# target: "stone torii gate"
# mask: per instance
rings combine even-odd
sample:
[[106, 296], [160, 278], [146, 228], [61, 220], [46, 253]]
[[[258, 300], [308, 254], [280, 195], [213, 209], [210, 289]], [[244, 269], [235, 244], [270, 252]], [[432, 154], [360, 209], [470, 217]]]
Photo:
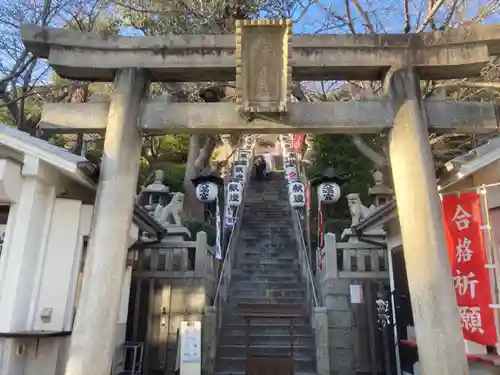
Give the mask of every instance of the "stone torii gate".
[[[121, 282], [126, 255], [125, 234], [130, 224], [143, 134], [232, 132], [259, 133], [371, 133], [389, 131], [389, 150], [407, 266], [422, 375], [463, 375], [468, 373], [464, 346], [447, 253], [433, 163], [428, 137], [428, 131], [476, 133], [496, 131], [499, 125], [494, 106], [486, 103], [457, 103], [422, 100], [419, 80], [463, 78], [476, 75], [488, 63], [490, 55], [500, 55], [500, 25], [480, 26], [414, 35], [292, 35], [290, 21], [237, 21], [236, 35], [215, 35], [140, 37], [102, 37], [65, 30], [23, 26], [22, 36], [27, 49], [36, 56], [46, 58], [60, 76], [77, 80], [114, 81], [115, 89], [110, 103], [67, 104], [45, 104], [42, 119], [42, 129], [55, 132], [106, 132], [101, 174], [80, 304], [74, 325], [66, 375], [108, 375], [112, 360]], [[384, 80], [385, 97], [380, 100], [333, 103], [290, 103], [292, 80]], [[146, 99], [145, 92], [149, 81], [232, 81], [237, 81], [238, 99], [236, 103], [167, 103]]]

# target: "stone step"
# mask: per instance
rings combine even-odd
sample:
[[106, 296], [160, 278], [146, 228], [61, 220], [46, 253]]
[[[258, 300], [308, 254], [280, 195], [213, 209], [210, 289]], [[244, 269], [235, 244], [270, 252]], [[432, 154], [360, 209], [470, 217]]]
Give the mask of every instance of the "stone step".
[[273, 257], [265, 254], [265, 251], [260, 257], [254, 256], [239, 256], [235, 267], [242, 268], [255, 268], [255, 267], [264, 269], [267, 268], [272, 268], [281, 267], [285, 266], [293, 268], [295, 267], [300, 268], [300, 266], [297, 259], [291, 261], [276, 259], [279, 257]]
[[241, 271], [250, 271], [258, 273], [260, 272], [264, 273], [277, 272], [283, 272], [292, 273], [299, 272], [300, 268], [299, 264], [295, 263], [263, 263], [242, 262], [238, 262], [235, 267]]
[[[268, 325], [270, 326], [274, 325], [282, 327], [288, 327], [287, 333], [290, 334], [291, 321], [286, 319], [266, 318], [252, 318], [251, 322], [251, 326], [264, 326]], [[246, 323], [245, 317], [239, 313], [237, 307], [231, 310], [232, 313], [225, 314], [223, 319], [225, 324], [230, 325], [245, 325]], [[310, 320], [305, 311], [304, 313], [297, 317], [293, 318], [293, 322], [294, 326], [308, 326], [310, 329]], [[228, 333], [232, 333], [229, 330]]]
[[250, 255], [259, 255], [263, 256], [269, 253], [269, 258], [274, 258], [280, 256], [295, 256], [297, 253], [296, 248], [297, 250], [296, 242], [291, 238], [284, 239], [271, 243], [272, 239], [267, 237], [267, 235], [262, 235], [260, 239], [254, 239], [248, 238], [244, 240], [240, 239], [238, 242], [239, 253], [247, 253]]
[[[292, 348], [289, 337], [288, 342], [280, 344], [270, 344], [256, 345], [254, 344], [247, 347], [245, 343], [238, 345], [220, 345], [217, 354], [220, 357], [244, 358], [248, 355], [267, 356], [290, 356], [292, 353]], [[315, 351], [314, 347], [311, 343], [301, 344], [294, 343], [293, 348], [293, 356], [297, 359], [315, 359]]]
[[247, 251], [248, 255], [245, 255], [238, 259], [238, 265], [241, 261], [242, 263], [251, 262], [260, 262], [260, 264], [272, 264], [276, 263], [285, 264], [293, 264], [299, 261], [298, 260], [297, 256], [291, 255], [279, 255], [271, 257], [262, 257], [260, 253], [252, 253], [251, 251]]
[[303, 287], [303, 283], [300, 280], [296, 279], [294, 281], [288, 282], [273, 282], [251, 281], [238, 281], [232, 282], [231, 287], [236, 289], [237, 288], [246, 288], [251, 289], [266, 288], [272, 290], [299, 289]]
[[278, 230], [282, 232], [286, 232], [293, 233], [294, 231], [292, 224], [292, 222], [288, 220], [288, 215], [280, 215], [275, 217], [257, 216], [258, 217], [253, 216], [247, 219], [243, 218], [243, 229], [248, 233], [251, 231], [257, 231], [267, 233], [270, 231]]
[[[246, 355], [236, 357], [218, 357], [216, 364], [216, 372], [231, 372], [233, 375], [236, 372], [244, 372], [246, 364]], [[294, 373], [301, 372], [314, 372], [316, 369], [316, 362], [315, 358], [307, 358], [295, 357], [294, 360], [295, 369]]]
[[[261, 345], [276, 346], [289, 345], [290, 341], [290, 333], [280, 334], [268, 334], [264, 336], [259, 334], [253, 334], [249, 335], [241, 334], [235, 334], [229, 332], [220, 336], [220, 345], [246, 345], [247, 340], [253, 345], [259, 346]], [[314, 342], [314, 338], [313, 334], [297, 334], [295, 331], [293, 336], [294, 340], [294, 345], [312, 345]]]
[[295, 282], [299, 279], [299, 275], [274, 275], [276, 274], [270, 275], [252, 275], [241, 273], [237, 273], [233, 269], [232, 280], [237, 281], [260, 282], [264, 283], [273, 282]]
[[269, 278], [277, 276], [287, 277], [292, 278], [296, 278], [300, 277], [300, 272], [299, 268], [294, 269], [282, 267], [280, 270], [279, 268], [273, 269], [257, 269], [259, 268], [254, 269], [248, 268], [243, 269], [236, 267], [232, 272], [233, 276], [246, 276], [250, 278], [255, 277]]
[[262, 212], [271, 213], [282, 212], [286, 212], [290, 213], [291, 211], [288, 199], [288, 193], [285, 194], [278, 194], [263, 196], [253, 199], [251, 197], [245, 200], [244, 212], [251, 212], [257, 214]]
[[[247, 375], [246, 371], [216, 371], [215, 370], [214, 375]], [[294, 375], [317, 375], [316, 369], [312, 370], [314, 371], [299, 371], [295, 370], [294, 373]]]
[[282, 198], [276, 197], [266, 201], [258, 202], [251, 202], [245, 201], [245, 207], [243, 213], [245, 215], [253, 216], [254, 215], [276, 215], [281, 214], [285, 217], [290, 217], [291, 213], [288, 201], [281, 201]]
[[[273, 323], [263, 324], [258, 324], [254, 322], [250, 325], [249, 331], [251, 335], [260, 335], [264, 336], [271, 335], [290, 335], [290, 326], [287, 322], [287, 325], [283, 324], [276, 324], [279, 322], [275, 319]], [[228, 324], [224, 326], [221, 332], [221, 335], [229, 334], [240, 335], [245, 335], [247, 332], [247, 325], [244, 323], [240, 324]], [[294, 335], [307, 335], [312, 333], [312, 329], [310, 324], [296, 324], [293, 328]]]
[[263, 233], [247, 232], [248, 229], [245, 229], [245, 231], [240, 233], [239, 242], [243, 244], [246, 242], [252, 242], [261, 247], [269, 249], [284, 249], [288, 245], [294, 244], [295, 240], [292, 233], [287, 233], [286, 231], [282, 231], [289, 237], [281, 237], [276, 235], [276, 231], [272, 233]]
[[297, 252], [295, 247], [291, 248], [289, 247], [287, 248], [263, 246], [258, 248], [253, 247], [249, 248], [245, 245], [240, 247], [238, 254], [244, 257], [248, 256], [249, 257], [265, 257], [272, 258], [289, 257], [293, 257], [297, 259]]
[[280, 304], [284, 303], [289, 304], [291, 303], [296, 304], [305, 303], [305, 297], [249, 297], [238, 295], [229, 295], [229, 301], [230, 305], [236, 305], [242, 303], [268, 304]]
[[[244, 231], [252, 236], [256, 236], [263, 235], [272, 239], [276, 241], [281, 241], [277, 234], [286, 235], [295, 235], [290, 222], [290, 226], [286, 222], [278, 226], [272, 222], [278, 221], [283, 219], [277, 218], [270, 219], [264, 218], [259, 218], [255, 224], [247, 221], [244, 222]], [[285, 227], [281, 226], [285, 224]]]
[[248, 256], [249, 262], [253, 259], [258, 257], [258, 259], [276, 259], [280, 257], [294, 257], [298, 260], [297, 255], [298, 253], [295, 246], [281, 247], [282, 246], [270, 247], [266, 245], [250, 244], [242, 244], [238, 250], [238, 259], [246, 259]]
[[303, 300], [305, 297], [305, 292], [303, 288], [291, 289], [271, 289], [263, 287], [254, 289], [245, 288], [237, 287], [232, 287], [229, 292], [231, 296], [236, 297], [260, 298], [265, 297], [273, 298], [280, 297], [294, 297]]

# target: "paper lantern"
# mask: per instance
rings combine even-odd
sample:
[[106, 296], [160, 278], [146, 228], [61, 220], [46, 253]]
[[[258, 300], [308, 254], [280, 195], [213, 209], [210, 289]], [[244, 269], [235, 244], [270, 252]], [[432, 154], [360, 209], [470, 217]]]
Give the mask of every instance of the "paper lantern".
[[294, 152], [287, 152], [284, 156], [284, 164], [287, 165], [296, 165], [297, 163], [297, 154]]
[[198, 184], [196, 187], [196, 195], [199, 201], [203, 203], [211, 203], [215, 201], [217, 197], [218, 193], [218, 188], [216, 184], [212, 182], [205, 182]]
[[293, 181], [288, 185], [289, 201], [292, 208], [301, 208], [305, 206], [305, 185], [298, 181]]
[[285, 166], [285, 177], [288, 182], [293, 181], [298, 179], [298, 174], [297, 169], [295, 166], [289, 165], [287, 166]]
[[226, 201], [225, 205], [224, 214], [224, 227], [227, 228], [232, 228], [235, 222], [237, 214], [238, 208], [239, 206], [235, 204], [230, 204], [230, 203]]
[[234, 181], [228, 183], [227, 187], [226, 196], [226, 202], [230, 205], [240, 205], [242, 200], [243, 185], [240, 182]]
[[236, 160], [242, 163], [247, 167], [250, 165], [250, 161], [252, 156], [251, 152], [247, 151], [239, 151], [237, 154], [237, 156]]
[[239, 165], [235, 165], [233, 169], [233, 178], [236, 180], [240, 181], [244, 181], [246, 176], [247, 168], [245, 165], [237, 164]]
[[341, 195], [341, 190], [338, 184], [331, 182], [324, 182], [319, 185], [317, 192], [318, 198], [322, 204], [330, 204], [334, 203], [338, 201]]
[[297, 154], [295, 152], [292, 152], [288, 153], [286, 157], [287, 157], [287, 158], [290, 162], [295, 163], [297, 162]]

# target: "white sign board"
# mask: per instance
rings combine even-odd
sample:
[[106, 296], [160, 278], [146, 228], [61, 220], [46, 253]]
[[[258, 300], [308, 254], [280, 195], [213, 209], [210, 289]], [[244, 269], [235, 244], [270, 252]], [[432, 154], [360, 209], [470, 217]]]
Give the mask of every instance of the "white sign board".
[[362, 285], [350, 285], [350, 295], [351, 303], [354, 304], [360, 304], [364, 303], [364, 301], [363, 290]]
[[182, 370], [182, 363], [201, 363], [201, 321], [182, 321], [180, 331], [181, 359], [180, 358], [181, 366]]

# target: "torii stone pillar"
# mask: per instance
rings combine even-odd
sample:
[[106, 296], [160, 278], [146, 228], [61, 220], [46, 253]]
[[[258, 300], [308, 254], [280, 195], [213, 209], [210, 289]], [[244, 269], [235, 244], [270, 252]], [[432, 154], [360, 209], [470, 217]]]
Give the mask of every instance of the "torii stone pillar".
[[400, 225], [401, 229], [407, 273], [418, 346], [419, 361], [422, 375], [467, 375], [468, 371], [464, 342], [460, 328], [459, 312], [454, 291], [446, 241], [442, 225], [443, 221], [434, 168], [434, 164], [428, 139], [428, 126], [417, 74], [413, 68], [391, 69], [386, 77], [385, 88], [394, 110], [395, 116], [394, 125], [390, 132], [389, 141], [389, 150]]
[[124, 69], [117, 72], [114, 84], [114, 93], [110, 104], [101, 170], [88, 249], [81, 295], [73, 329], [68, 360], [65, 375], [109, 375], [115, 350], [116, 323], [118, 318], [122, 284], [124, 275], [127, 252], [127, 236], [132, 220], [133, 204], [136, 191], [142, 143], [142, 138], [137, 127], [141, 103], [147, 83], [144, 71], [133, 69]]

